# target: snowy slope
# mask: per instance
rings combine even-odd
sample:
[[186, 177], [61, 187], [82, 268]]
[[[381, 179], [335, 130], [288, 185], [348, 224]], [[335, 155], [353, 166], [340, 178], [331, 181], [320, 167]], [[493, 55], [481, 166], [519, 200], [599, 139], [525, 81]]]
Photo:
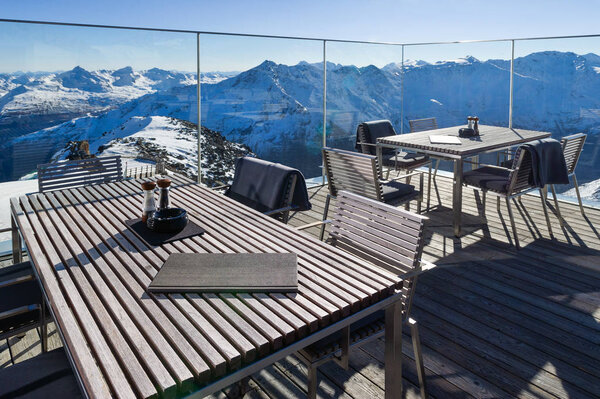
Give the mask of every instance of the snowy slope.
[[[136, 160], [150, 159], [165, 162], [168, 170], [197, 179], [197, 152], [198, 146], [196, 125], [179, 119], [162, 116], [141, 117], [135, 116], [127, 120], [122, 124], [89, 141], [90, 153], [99, 156], [120, 155], [129, 168], [135, 166]], [[229, 142], [216, 132], [203, 128], [201, 138], [203, 176], [209, 185], [217, 181], [229, 181], [233, 176], [234, 159], [252, 153], [246, 145]], [[69, 150], [61, 150], [53, 156], [53, 160], [66, 159]]]

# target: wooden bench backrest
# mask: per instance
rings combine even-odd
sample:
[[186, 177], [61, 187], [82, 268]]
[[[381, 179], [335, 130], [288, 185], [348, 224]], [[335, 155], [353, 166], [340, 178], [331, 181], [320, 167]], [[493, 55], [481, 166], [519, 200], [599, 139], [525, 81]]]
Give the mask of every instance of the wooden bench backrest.
[[326, 175], [328, 180], [329, 193], [336, 198], [338, 191], [344, 190], [377, 200], [381, 200], [382, 196], [382, 188], [379, 178], [381, 174], [378, 165], [377, 157], [375, 156], [343, 150], [324, 147], [322, 150]]
[[438, 127], [436, 117], [427, 118], [412, 120], [409, 121], [410, 129], [411, 133], [429, 130], [437, 129]]
[[37, 166], [38, 174], [38, 184], [39, 192], [68, 188], [85, 185], [101, 183], [122, 180], [123, 176], [121, 156], [110, 156], [71, 161], [62, 161], [54, 163], [41, 164]]
[[[424, 222], [426, 218], [420, 215], [345, 191], [340, 191], [337, 197], [336, 208], [331, 222], [330, 237], [331, 243], [368, 261], [401, 276], [413, 271], [420, 269], [420, 262], [424, 241]], [[403, 304], [407, 313], [410, 306], [414, 282], [414, 278], [407, 278], [403, 287]]]
[[581, 133], [563, 137], [561, 140], [561, 143], [565, 160], [567, 166], [568, 174], [572, 174], [575, 170], [586, 139], [588, 135]]

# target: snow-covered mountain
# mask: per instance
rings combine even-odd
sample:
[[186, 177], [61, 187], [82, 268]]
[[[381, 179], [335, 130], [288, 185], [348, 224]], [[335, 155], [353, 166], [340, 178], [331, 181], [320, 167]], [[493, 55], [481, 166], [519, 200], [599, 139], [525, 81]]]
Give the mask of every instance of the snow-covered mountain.
[[[506, 60], [480, 61], [473, 57], [431, 63], [416, 60], [405, 62], [403, 74], [401, 64], [389, 64], [382, 68], [372, 66], [360, 67], [327, 63], [327, 132], [329, 145], [352, 149], [355, 126], [365, 120], [390, 119], [398, 131], [408, 131], [409, 119], [435, 116], [440, 126], [464, 124], [466, 115], [478, 115], [484, 124], [506, 125], [508, 121], [510, 63]], [[32, 111], [65, 107], [71, 110], [80, 102], [86, 111], [61, 123], [13, 139], [6, 153], [19, 155], [17, 148], [27, 148], [40, 143], [47, 151], [38, 150], [42, 158], [48, 159], [68, 141], [86, 139], [92, 142], [138, 118], [155, 117], [175, 118], [192, 122], [197, 122], [196, 91], [192, 75], [172, 73], [166, 78], [160, 70], [136, 71], [126, 68], [116, 71], [87, 72], [76, 68], [63, 73], [7, 77], [0, 74], [0, 90], [8, 90], [0, 100], [0, 131], [3, 135], [5, 104], [24, 115]], [[259, 156], [298, 167], [309, 177], [320, 174], [320, 150], [322, 138], [323, 65], [303, 62], [292, 66], [266, 61], [256, 67], [232, 76], [202, 77], [202, 125], [221, 134], [229, 141], [246, 144]], [[539, 52], [515, 60], [513, 124], [517, 127], [551, 131], [555, 138], [580, 131], [590, 132], [577, 174], [581, 181], [597, 180], [600, 167], [600, 136], [596, 127], [600, 111], [600, 57], [594, 54], [581, 55], [559, 52]], [[12, 98], [30, 95], [32, 82], [43, 81], [48, 89], [42, 92], [50, 98], [46, 104], [43, 96], [25, 98], [19, 107]], [[51, 95], [53, 86], [58, 97], [68, 92], [68, 101], [59, 101]], [[106, 96], [115, 97], [107, 105]], [[10, 176], [20, 175], [14, 171]]]
[[[130, 66], [115, 70], [106, 70], [88, 71], [78, 66], [71, 70], [58, 73], [28, 73], [0, 74], [0, 134], [5, 138], [16, 137], [61, 123], [81, 116], [96, 115], [119, 106], [124, 103], [147, 94], [196, 84], [196, 74], [164, 70], [156, 68], [136, 72]], [[215, 83], [238, 73], [209, 72], [201, 74], [201, 83]]]

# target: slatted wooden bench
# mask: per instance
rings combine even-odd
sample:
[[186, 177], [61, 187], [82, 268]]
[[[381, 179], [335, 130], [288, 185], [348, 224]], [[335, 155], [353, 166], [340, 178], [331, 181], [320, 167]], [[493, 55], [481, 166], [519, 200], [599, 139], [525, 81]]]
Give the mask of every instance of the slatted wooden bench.
[[52, 163], [41, 164], [37, 166], [38, 176], [38, 186], [39, 192], [70, 188], [85, 185], [109, 182], [123, 180], [122, 162], [120, 156], [110, 156], [71, 161], [63, 161]]

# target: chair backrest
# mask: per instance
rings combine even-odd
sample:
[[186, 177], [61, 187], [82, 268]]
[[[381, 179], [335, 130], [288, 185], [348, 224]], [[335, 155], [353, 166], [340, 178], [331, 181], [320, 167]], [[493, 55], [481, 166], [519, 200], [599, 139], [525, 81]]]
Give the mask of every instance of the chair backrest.
[[253, 157], [245, 157], [237, 158], [234, 178], [232, 183], [225, 195], [258, 211], [265, 213], [289, 206], [292, 203], [299, 173], [298, 171], [287, 166]]
[[325, 170], [328, 182], [329, 191], [332, 196], [337, 197], [339, 191], [343, 190], [358, 194], [376, 200], [382, 200], [382, 187], [379, 179], [381, 175], [377, 157], [375, 156], [338, 149], [324, 147], [322, 150]]
[[517, 148], [513, 162], [512, 168], [513, 170], [509, 176], [508, 194], [514, 194], [527, 189], [532, 188], [532, 182], [531, 178], [532, 174], [532, 158], [530, 152], [526, 148], [521, 146], [522, 147]]
[[437, 121], [435, 117], [430, 117], [432, 118], [427, 118], [412, 120], [409, 121], [410, 129], [411, 133], [423, 131], [436, 129], [438, 128]]
[[568, 174], [572, 174], [575, 170], [586, 139], [588, 135], [581, 133], [563, 137], [561, 140], [561, 143], [565, 160], [567, 167]]
[[111, 156], [109, 157], [101, 157], [70, 161], [62, 161], [54, 163], [41, 164], [37, 166], [38, 176], [38, 184], [39, 192], [68, 188], [85, 185], [117, 181], [123, 179], [121, 156]]
[[[419, 270], [424, 241], [424, 223], [427, 218], [420, 215], [345, 191], [339, 191], [337, 198], [336, 207], [331, 223], [330, 236], [331, 244], [352, 253], [372, 263], [382, 267], [400, 276]], [[405, 279], [403, 286], [403, 311], [408, 315], [414, 289], [415, 277], [410, 277]]]
[[[376, 155], [377, 147], [376, 149], [377, 138], [383, 137], [392, 136], [397, 134], [389, 120], [380, 120], [374, 121], [360, 123], [357, 128], [357, 137], [360, 144], [357, 148], [364, 154]], [[382, 151], [385, 154], [390, 154], [395, 152], [395, 150], [390, 148], [383, 148]]]

